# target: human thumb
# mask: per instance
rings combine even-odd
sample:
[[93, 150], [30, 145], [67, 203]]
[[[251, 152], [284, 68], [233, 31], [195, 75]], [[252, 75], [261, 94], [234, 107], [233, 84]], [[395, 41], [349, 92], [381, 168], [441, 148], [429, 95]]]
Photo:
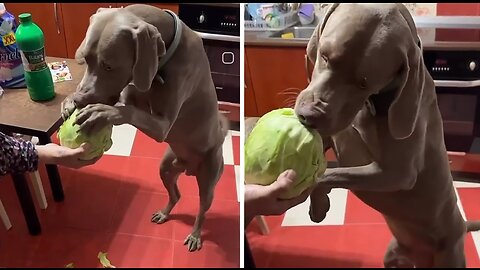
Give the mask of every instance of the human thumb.
[[286, 170], [286, 171], [279, 175], [276, 181], [269, 186], [271, 194], [277, 196], [282, 193], [287, 191], [288, 190], [293, 186], [296, 179], [296, 175], [295, 171], [291, 170]]
[[81, 144], [79, 148], [75, 149], [79, 152], [77, 153], [83, 153], [89, 151], [90, 147], [91, 148], [90, 144], [86, 143], [82, 143], [84, 144]]

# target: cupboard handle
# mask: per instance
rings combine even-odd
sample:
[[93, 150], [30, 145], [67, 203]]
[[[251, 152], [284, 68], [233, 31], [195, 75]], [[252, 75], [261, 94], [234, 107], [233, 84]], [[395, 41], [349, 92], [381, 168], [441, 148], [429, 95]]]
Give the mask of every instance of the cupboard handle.
[[54, 3], [54, 14], [55, 22], [57, 30], [57, 34], [60, 34], [60, 29], [58, 21], [57, 7], [57, 3]]
[[305, 67], [307, 78], [307, 82], [310, 83], [311, 81], [309, 67], [308, 61], [309, 62], [307, 55], [307, 54], [304, 55], [305, 63]]

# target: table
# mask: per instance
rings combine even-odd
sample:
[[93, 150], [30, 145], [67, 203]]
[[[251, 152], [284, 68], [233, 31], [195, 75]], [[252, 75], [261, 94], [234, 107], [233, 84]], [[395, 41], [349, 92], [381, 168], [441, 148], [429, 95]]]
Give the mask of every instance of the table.
[[[34, 136], [39, 138], [39, 144], [47, 144], [51, 142], [51, 137], [58, 129], [63, 122], [60, 111], [62, 101], [69, 95], [75, 91], [77, 86], [81, 80], [86, 66], [77, 64], [75, 60], [51, 57], [47, 57], [47, 62], [66, 61], [72, 75], [73, 80], [55, 83], [55, 88], [56, 96], [53, 100], [45, 102], [35, 102], [31, 100], [26, 89], [6, 89], [4, 94], [0, 99], [0, 131], [7, 133], [18, 133], [26, 135]], [[37, 235], [41, 233], [41, 229], [29, 188], [24, 174], [16, 174], [12, 176], [17, 194], [31, 235]], [[46, 165], [47, 172], [54, 199], [57, 202], [63, 201], [64, 197], [63, 188], [57, 166], [53, 165]]]

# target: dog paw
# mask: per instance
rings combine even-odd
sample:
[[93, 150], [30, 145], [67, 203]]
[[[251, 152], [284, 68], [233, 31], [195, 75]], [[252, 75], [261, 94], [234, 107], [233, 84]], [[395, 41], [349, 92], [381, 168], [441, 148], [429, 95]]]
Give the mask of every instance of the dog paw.
[[194, 236], [191, 234], [189, 235], [188, 235], [184, 242], [184, 245], [187, 245], [189, 251], [191, 252], [200, 250], [202, 247], [202, 242], [200, 236]]
[[324, 195], [323, 198], [315, 198], [315, 200], [311, 202], [309, 211], [309, 215], [312, 222], [319, 223], [323, 221], [325, 219], [328, 212], [330, 208], [330, 203], [328, 195]]
[[61, 104], [61, 115], [63, 119], [64, 120], [68, 119], [73, 112], [75, 111], [76, 107], [75, 103], [71, 97], [67, 97]]
[[161, 211], [156, 211], [152, 216], [151, 221], [158, 224], [161, 224], [167, 221], [168, 216]]

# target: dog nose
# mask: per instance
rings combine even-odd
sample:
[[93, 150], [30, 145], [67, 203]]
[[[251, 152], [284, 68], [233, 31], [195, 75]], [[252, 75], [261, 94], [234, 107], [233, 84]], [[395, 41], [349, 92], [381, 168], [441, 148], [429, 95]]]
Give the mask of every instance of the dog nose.
[[298, 117], [300, 121], [303, 125], [308, 127], [312, 127], [312, 124], [306, 116], [302, 114], [299, 114]]
[[301, 107], [303, 108], [299, 108], [297, 112], [297, 116], [300, 122], [305, 126], [309, 128], [315, 128], [316, 123], [318, 119], [318, 113], [312, 112], [314, 111], [307, 109], [309, 108]]

